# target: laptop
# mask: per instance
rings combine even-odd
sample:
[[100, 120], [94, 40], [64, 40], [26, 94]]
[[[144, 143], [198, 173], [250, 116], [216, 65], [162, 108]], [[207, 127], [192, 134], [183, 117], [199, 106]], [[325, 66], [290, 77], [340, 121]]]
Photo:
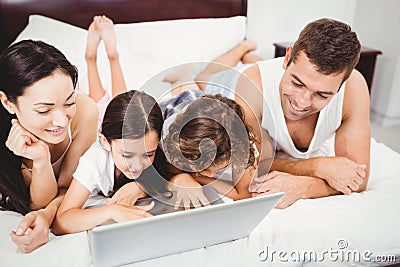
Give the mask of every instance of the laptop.
[[[172, 212], [183, 211], [185, 210], [182, 204], [176, 210], [174, 207], [176, 200], [176, 194], [172, 192], [169, 192], [152, 197], [143, 198], [138, 200], [135, 204], [140, 206], [147, 205], [154, 201], [155, 205], [152, 210], [148, 211], [153, 215], [158, 215], [170, 213]], [[222, 204], [224, 202], [219, 194], [215, 190], [212, 186], [208, 185], [202, 186], [203, 193], [208, 200], [211, 205]], [[191, 208], [195, 208], [192, 206], [191, 204]]]
[[[171, 206], [167, 213], [148, 218], [125, 222], [109, 224], [98, 226], [88, 231], [89, 241], [94, 267], [115, 266], [127, 264], [187, 251], [209, 246], [247, 237], [250, 233], [263, 219], [283, 197], [284, 193], [278, 193], [223, 203], [211, 201], [213, 205], [189, 210], [179, 210], [171, 213]], [[208, 199], [212, 191], [210, 188], [203, 191]], [[164, 205], [161, 200], [155, 205]], [[166, 208], [163, 206], [158, 209]], [[151, 244], [159, 244], [155, 246]]]
[[[151, 197], [141, 198], [136, 201], [135, 205], [140, 206], [148, 205], [154, 202], [154, 207], [148, 212], [153, 215], [158, 215], [185, 210], [182, 203], [176, 210], [175, 208], [176, 194], [172, 192], [167, 192]], [[227, 201], [233, 201], [225, 197], [218, 194], [212, 186], [208, 185], [205, 185], [202, 187], [203, 193], [211, 205], [226, 203], [221, 199], [223, 198]], [[92, 197], [85, 207], [87, 209], [99, 207], [104, 205], [107, 199], [103, 197]], [[101, 225], [110, 224], [114, 224], [116, 221], [110, 220]], [[190, 208], [194, 208], [192, 204]]]

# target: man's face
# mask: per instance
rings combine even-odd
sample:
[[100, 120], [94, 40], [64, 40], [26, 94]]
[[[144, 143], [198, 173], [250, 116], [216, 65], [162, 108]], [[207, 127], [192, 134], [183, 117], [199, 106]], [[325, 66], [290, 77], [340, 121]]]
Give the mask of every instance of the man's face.
[[286, 70], [281, 80], [279, 87], [281, 99], [281, 103], [284, 115], [287, 120], [300, 120], [318, 112], [324, 108], [338, 91], [342, 83], [344, 76], [344, 72], [337, 74], [336, 73], [328, 75], [323, 74], [317, 71], [317, 67], [311, 63], [305, 53], [301, 51], [295, 63], [293, 60], [289, 66], [288, 66], [291, 50], [289, 49], [286, 55], [283, 67]]

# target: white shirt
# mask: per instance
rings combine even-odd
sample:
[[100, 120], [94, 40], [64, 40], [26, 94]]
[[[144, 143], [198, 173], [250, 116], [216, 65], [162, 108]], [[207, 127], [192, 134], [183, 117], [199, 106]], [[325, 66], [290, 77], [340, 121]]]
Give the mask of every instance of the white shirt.
[[114, 169], [115, 167], [111, 152], [104, 149], [101, 145], [99, 139], [91, 145], [91, 146], [80, 159], [78, 166], [76, 170], [73, 175], [73, 177], [90, 191], [91, 195], [95, 195], [101, 191], [106, 197], [113, 190], [114, 184]]
[[261, 127], [268, 131], [269, 135], [276, 141], [277, 151], [276, 157], [280, 157], [300, 159], [305, 159], [320, 156], [334, 156], [333, 144], [333, 140], [336, 130], [340, 127], [342, 119], [342, 110], [345, 87], [345, 82], [342, 86], [339, 91], [331, 100], [320, 112], [312, 140], [307, 151], [303, 152], [299, 151], [294, 144], [287, 127], [281, 104], [281, 100], [279, 90], [279, 85], [285, 70], [282, 67], [284, 58], [277, 58], [269, 60], [263, 61], [257, 63], [260, 71], [263, 90], [263, 110]]

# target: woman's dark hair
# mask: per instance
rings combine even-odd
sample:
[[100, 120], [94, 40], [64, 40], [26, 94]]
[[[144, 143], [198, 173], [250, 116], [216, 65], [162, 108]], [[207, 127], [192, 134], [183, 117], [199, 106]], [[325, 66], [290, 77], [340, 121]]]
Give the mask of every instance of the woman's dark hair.
[[[24, 95], [26, 88], [32, 85], [38, 81], [51, 75], [58, 69], [70, 77], [75, 88], [77, 82], [78, 76], [77, 70], [57, 48], [41, 41], [24, 40], [10, 46], [1, 53], [0, 58], [0, 89], [12, 103], [17, 104], [17, 98]], [[16, 155], [5, 146], [11, 127], [11, 120], [17, 116], [11, 114], [0, 104], [0, 206], [4, 209], [16, 211], [20, 213], [25, 214], [30, 211], [30, 200], [29, 189], [24, 180], [21, 171], [22, 161], [22, 157]]]
[[245, 121], [243, 110], [235, 101], [217, 94], [218, 95], [204, 95], [191, 103], [187, 107], [182, 113], [178, 114], [176, 118], [169, 127], [167, 136], [163, 140], [163, 147], [168, 159], [175, 167], [188, 172], [196, 173], [211, 166], [220, 166], [230, 161], [235, 170], [239, 171], [251, 167], [255, 167], [256, 163], [255, 137], [252, 129]]
[[[160, 139], [164, 121], [160, 107], [154, 98], [142, 91], [131, 90], [115, 97], [109, 104], [106, 109], [101, 127], [101, 132], [110, 144], [115, 139], [140, 139], [153, 130], [157, 135], [158, 139]], [[153, 165], [143, 171], [142, 175], [136, 180], [143, 185], [148, 194], [155, 192], [165, 191], [166, 180], [169, 180], [171, 175], [168, 172], [165, 158], [161, 149], [157, 148], [155, 159]], [[130, 180], [123, 176], [117, 179], [113, 190], [115, 191]]]

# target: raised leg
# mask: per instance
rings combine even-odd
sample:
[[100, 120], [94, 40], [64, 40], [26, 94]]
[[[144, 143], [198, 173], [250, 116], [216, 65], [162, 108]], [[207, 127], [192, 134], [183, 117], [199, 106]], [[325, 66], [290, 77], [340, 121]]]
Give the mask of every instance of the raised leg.
[[127, 87], [124, 78], [121, 66], [119, 60], [119, 54], [117, 50], [116, 40], [116, 36], [113, 21], [104, 15], [100, 17], [99, 21], [96, 25], [102, 40], [103, 40], [106, 50], [110, 66], [112, 87], [112, 96], [113, 98], [118, 95], [127, 91]]
[[86, 47], [85, 58], [87, 65], [88, 75], [89, 91], [89, 95], [96, 103], [104, 96], [105, 92], [100, 79], [97, 66], [97, 52], [99, 44], [101, 40], [101, 37], [95, 26], [100, 17], [96, 15], [93, 20], [88, 29], [88, 34]]
[[243, 64], [252, 64], [257, 62], [263, 60], [260, 56], [250, 51], [250, 52], [247, 53], [243, 55], [242, 59], [241, 60]]
[[245, 39], [235, 47], [213, 60], [195, 79], [199, 87], [204, 90], [206, 86], [206, 83], [210, 80], [211, 76], [221, 71], [223, 71], [230, 67], [233, 67], [237, 65], [244, 55], [253, 50], [256, 49], [256, 44], [253, 40]]

